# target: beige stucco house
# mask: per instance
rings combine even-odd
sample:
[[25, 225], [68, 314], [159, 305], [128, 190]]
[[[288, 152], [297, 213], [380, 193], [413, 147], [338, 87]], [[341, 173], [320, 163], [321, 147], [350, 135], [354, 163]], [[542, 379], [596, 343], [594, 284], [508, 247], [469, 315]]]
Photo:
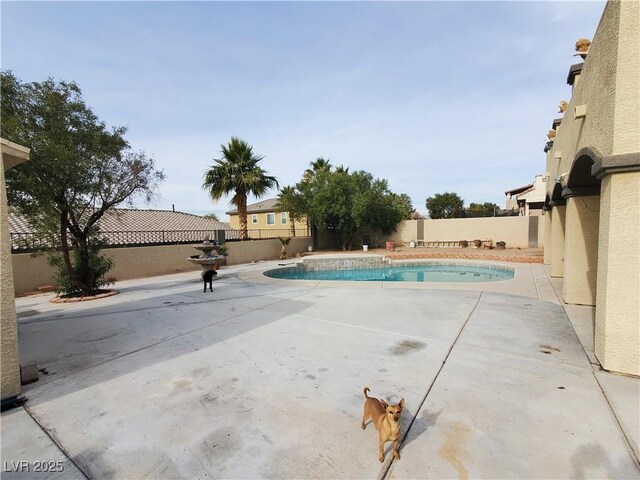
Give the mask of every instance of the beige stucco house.
[[546, 187], [546, 176], [540, 175], [536, 175], [533, 183], [524, 186], [509, 190], [505, 192], [506, 200], [506, 210], [517, 210], [520, 216], [539, 216], [543, 214], [543, 208], [545, 199]]
[[583, 63], [571, 66], [568, 79], [571, 90], [571, 98], [567, 109], [556, 128], [556, 136], [546, 148], [546, 185], [545, 208], [548, 218], [546, 223], [544, 261], [550, 266], [552, 276], [563, 278], [563, 298], [566, 303], [595, 306], [595, 354], [604, 369], [634, 375], [640, 375], [640, 59], [640, 1], [608, 1], [589, 51]]
[[[257, 233], [261, 230], [265, 235], [269, 235], [269, 231], [277, 233], [277, 236], [286, 236], [291, 235], [291, 219], [288, 212], [278, 212], [276, 208], [277, 198], [271, 198], [247, 205], [247, 227], [250, 237], [256, 236], [251, 234], [251, 230]], [[294, 223], [296, 236], [309, 236], [307, 221], [295, 221]], [[232, 229], [240, 229], [239, 215], [237, 210], [232, 210], [225, 213], [229, 216], [229, 224]]]
[[522, 186], [518, 187], [505, 191], [506, 200], [505, 203], [505, 210], [518, 210], [517, 195], [527, 190], [533, 186], [533, 184], [529, 184]]
[[13, 272], [10, 243], [9, 238], [8, 211], [5, 178], [5, 171], [29, 159], [29, 149], [0, 138], [2, 166], [0, 170], [0, 285], [1, 294], [0, 311], [0, 342], [0, 367], [0, 392], [2, 400], [17, 396], [21, 392], [20, 369], [18, 347]]

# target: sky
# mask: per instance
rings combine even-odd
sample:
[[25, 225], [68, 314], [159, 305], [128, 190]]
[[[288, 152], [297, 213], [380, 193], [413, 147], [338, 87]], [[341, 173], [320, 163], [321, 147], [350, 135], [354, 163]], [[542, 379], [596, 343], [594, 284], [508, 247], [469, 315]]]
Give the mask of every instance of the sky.
[[[260, 164], [284, 186], [295, 184], [312, 161], [319, 157], [388, 180], [391, 191], [409, 194], [416, 209], [426, 214], [425, 199], [439, 192], [456, 192], [468, 203], [494, 202], [504, 207], [506, 190], [532, 183], [536, 174], [544, 174], [546, 133], [557, 116], [559, 100], [570, 100], [571, 90], [566, 80], [570, 65], [581, 60], [573, 56], [575, 40], [582, 37], [593, 39], [605, 2], [18, 2], [1, 2], [1, 66], [27, 83], [51, 78], [78, 82], [86, 102], [107, 126], [128, 126], [126, 137], [133, 148], [151, 154], [167, 176], [152, 204], [136, 203], [139, 208], [171, 209], [200, 214], [215, 212], [225, 221], [230, 197], [213, 202], [201, 187], [203, 174], [233, 135], [245, 139], [264, 160]], [[275, 189], [263, 198], [276, 196]]]

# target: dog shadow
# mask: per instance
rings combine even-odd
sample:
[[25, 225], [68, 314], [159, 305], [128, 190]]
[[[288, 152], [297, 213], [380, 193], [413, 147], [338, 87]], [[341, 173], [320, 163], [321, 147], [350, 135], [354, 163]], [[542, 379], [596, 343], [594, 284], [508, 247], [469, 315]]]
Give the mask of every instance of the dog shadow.
[[[401, 445], [400, 452], [407, 445], [419, 437], [431, 427], [435, 426], [443, 410], [435, 411], [431, 412], [425, 409], [420, 416], [415, 418], [412, 424], [407, 425], [404, 429], [404, 436]], [[408, 420], [415, 417], [412, 415], [407, 415]]]

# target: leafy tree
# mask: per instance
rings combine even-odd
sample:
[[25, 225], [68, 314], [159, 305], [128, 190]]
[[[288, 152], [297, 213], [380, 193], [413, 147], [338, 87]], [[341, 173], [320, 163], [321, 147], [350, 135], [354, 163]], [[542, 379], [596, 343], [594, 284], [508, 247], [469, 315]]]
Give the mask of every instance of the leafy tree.
[[216, 213], [212, 212], [204, 215], [205, 218], [209, 218], [216, 221], [219, 221], [218, 215]]
[[356, 235], [362, 228], [369, 227], [388, 235], [404, 217], [406, 207], [397, 195], [390, 192], [386, 180], [377, 180], [369, 173], [362, 171], [350, 173], [347, 168], [338, 168], [333, 172], [329, 164], [323, 163], [306, 171], [303, 177], [290, 194], [296, 198], [294, 205], [309, 219], [312, 225], [320, 231], [329, 231], [335, 234], [342, 249], [350, 250]]
[[464, 201], [455, 192], [445, 192], [444, 193], [435, 195], [426, 199], [426, 208], [428, 209], [430, 218], [434, 219], [453, 218], [459, 218], [462, 214], [464, 210]]
[[406, 220], [411, 219], [411, 216], [415, 209], [414, 209], [411, 198], [407, 194], [403, 194], [397, 195], [398, 200], [401, 204], [405, 215], [404, 219]]
[[496, 212], [500, 212], [500, 208], [496, 203], [486, 202], [481, 204], [474, 203], [470, 203], [469, 207], [466, 211], [466, 217], [490, 217], [496, 215]]
[[252, 147], [244, 141], [236, 137], [232, 137], [228, 145], [221, 145], [222, 159], [214, 159], [214, 164], [204, 173], [203, 187], [215, 202], [224, 195], [234, 193], [231, 202], [237, 209], [239, 215], [241, 237], [242, 241], [248, 239], [247, 219], [247, 195], [251, 194], [257, 197], [264, 195], [270, 188], [278, 186], [277, 178], [268, 175], [258, 164], [264, 158], [253, 153]]
[[104, 245], [97, 222], [109, 211], [124, 202], [131, 205], [135, 199], [141, 196], [149, 200], [164, 176], [161, 171], [156, 170], [153, 159], [142, 152], [133, 152], [124, 137], [126, 127], [108, 129], [85, 103], [79, 86], [73, 82], [47, 80], [43, 82], [24, 83], [8, 71], [1, 71], [2, 94], [1, 99], [2, 123], [0, 133], [2, 137], [30, 148], [30, 160], [7, 172], [8, 203], [19, 213], [24, 215], [38, 234], [49, 239], [52, 248], [49, 253], [51, 264], [58, 267], [63, 291], [68, 294], [90, 294], [110, 282], [104, 278], [112, 264], [110, 259], [99, 254]]

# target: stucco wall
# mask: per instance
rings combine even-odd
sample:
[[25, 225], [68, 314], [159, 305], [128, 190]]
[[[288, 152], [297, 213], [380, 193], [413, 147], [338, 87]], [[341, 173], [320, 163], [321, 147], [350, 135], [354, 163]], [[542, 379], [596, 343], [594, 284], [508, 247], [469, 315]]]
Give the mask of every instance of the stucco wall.
[[9, 235], [6, 197], [4, 167], [4, 162], [0, 169], [0, 241], [1, 245], [0, 250], [0, 279], [1, 301], [0, 306], [1, 328], [0, 335], [1, 363], [0, 375], [1, 381], [1, 397], [4, 399], [20, 393], [20, 385], [19, 362], [17, 344], [17, 330], [13, 289], [13, 281]]
[[[172, 246], [157, 246], [104, 249], [102, 252], [114, 260], [114, 266], [107, 275], [118, 280], [122, 280], [190, 271], [200, 271], [201, 267], [187, 261], [188, 257], [200, 253], [191, 245], [176, 245]], [[39, 286], [55, 284], [55, 272], [48, 264], [45, 256], [33, 257], [29, 254], [14, 254], [10, 256], [13, 264], [15, 291], [18, 294], [36, 290]], [[226, 243], [228, 250], [227, 266], [254, 261], [278, 259], [282, 243], [276, 239]], [[310, 242], [310, 238], [293, 238], [287, 248], [288, 256], [293, 257], [296, 253], [306, 251]]]
[[[606, 6], [588, 55], [585, 61], [579, 78], [573, 89], [567, 110], [564, 114], [553, 145], [547, 170], [550, 174], [550, 179], [547, 183], [547, 191], [552, 190], [554, 185], [553, 179], [569, 172], [577, 152], [583, 147], [596, 146], [604, 156], [613, 154], [614, 120], [616, 93], [616, 76], [617, 66], [619, 2], [609, 2]], [[586, 117], [575, 119], [575, 108], [582, 105], [587, 105]], [[562, 157], [557, 160], [558, 153]]]
[[553, 214], [553, 210], [545, 211], [544, 234], [544, 256], [543, 261], [545, 265], [550, 265], [552, 256], [551, 254], [552, 242], [552, 230]]
[[13, 270], [11, 258], [7, 200], [5, 178], [5, 167], [9, 168], [28, 159], [28, 149], [8, 142], [2, 138], [0, 157], [0, 367], [0, 395], [2, 399], [9, 398], [19, 394], [21, 390], [19, 357], [18, 350], [17, 329], [13, 278]]
[[[182, 272], [202, 269], [198, 265], [194, 265], [186, 260], [189, 256], [200, 253], [190, 245], [176, 245], [174, 246], [156, 246], [104, 249], [103, 253], [114, 260], [114, 267], [108, 272], [107, 276], [120, 280]], [[26, 254], [12, 254], [14, 272], [15, 290], [17, 294], [36, 290], [39, 286], [55, 284], [55, 270], [47, 264], [46, 256], [33, 257]]]
[[[251, 240], [239, 242], [229, 242], [226, 244], [228, 250], [227, 265], [233, 265], [247, 263], [254, 261], [278, 259], [282, 246], [278, 239], [269, 239], [267, 240]], [[297, 253], [306, 252], [308, 247], [311, 242], [311, 238], [292, 238], [290, 242], [286, 247], [288, 258], [294, 257]]]
[[619, 41], [617, 52], [617, 61], [618, 61], [616, 82], [615, 97], [613, 152], [617, 154], [636, 152], [640, 152], [640, 58], [638, 54], [640, 34], [640, 1], [623, 1], [617, 6], [620, 10]]
[[553, 210], [551, 240], [551, 266], [550, 273], [551, 277], [562, 278], [564, 273], [564, 253], [566, 208], [566, 206], [555, 206]]
[[[589, 147], [602, 155], [601, 196], [588, 199], [591, 211], [580, 215], [576, 203], [569, 201], [566, 208], [570, 209], [565, 225], [563, 207], [554, 207], [552, 218], [551, 258], [552, 276], [562, 276], [566, 272], [564, 284], [565, 300], [580, 303], [593, 292], [593, 276], [597, 275], [595, 345], [596, 356], [605, 369], [640, 375], [640, 280], [640, 250], [637, 245], [640, 227], [640, 174], [637, 169], [640, 149], [640, 59], [636, 53], [640, 36], [640, 1], [608, 1], [588, 55], [573, 87], [571, 101], [558, 129], [554, 144], [547, 157], [547, 171], [551, 180], [546, 184], [550, 195], [558, 178], [563, 189], [569, 184], [571, 168], [580, 148]], [[579, 223], [594, 223], [599, 200], [599, 237], [596, 245], [593, 228], [583, 229]], [[575, 119], [575, 108], [582, 105], [587, 111], [584, 117]], [[565, 234], [568, 241], [564, 265], [557, 248], [564, 248]], [[597, 255], [597, 273], [592, 268], [594, 255]], [[624, 168], [615, 163], [622, 157]]]
[[538, 248], [543, 248], [547, 237], [546, 232], [547, 218], [546, 211], [544, 215], [540, 215], [538, 219], [538, 233], [537, 238]]
[[640, 249], [638, 245], [640, 232], [640, 172], [630, 172], [606, 176], [602, 181], [601, 200], [600, 209], [605, 215], [601, 215], [596, 298], [595, 352], [604, 369], [640, 375], [640, 285]]
[[[508, 248], [526, 248], [530, 247], [529, 232], [530, 217], [493, 217], [479, 218], [424, 220], [424, 240], [428, 241], [475, 240], [473, 239], [500, 241], [505, 241]], [[544, 240], [544, 236], [539, 234], [540, 227], [543, 226], [543, 222], [539, 222], [535, 237], [540, 248]]]
[[564, 301], [569, 304], [595, 305], [598, 255], [598, 240], [600, 196], [584, 196], [582, 197], [572, 197], [567, 199], [566, 208], [563, 286], [562, 292]]
[[[551, 177], [546, 186], [548, 194], [553, 189], [556, 177], [569, 173], [577, 152], [584, 147], [596, 147], [603, 156], [640, 151], [640, 90], [639, 86], [640, 70], [640, 60], [637, 54], [640, 25], [640, 2], [630, 1], [609, 1], [606, 6], [581, 73], [573, 89], [567, 110], [557, 131], [553, 146], [547, 157], [547, 171]], [[586, 117], [575, 119], [575, 107], [586, 105]]]
[[[364, 232], [370, 236], [371, 240], [380, 243], [387, 241], [395, 241], [396, 245], [406, 245], [410, 242], [418, 240], [431, 241], [451, 241], [480, 239], [484, 240], [503, 241], [507, 242], [507, 248], [517, 248], [542, 247], [545, 240], [545, 216], [537, 217], [538, 226], [530, 233], [530, 217], [488, 217], [480, 218], [407, 220], [398, 224], [396, 231], [387, 236], [373, 232]], [[357, 235], [354, 245], [359, 246], [362, 241], [362, 235]]]

